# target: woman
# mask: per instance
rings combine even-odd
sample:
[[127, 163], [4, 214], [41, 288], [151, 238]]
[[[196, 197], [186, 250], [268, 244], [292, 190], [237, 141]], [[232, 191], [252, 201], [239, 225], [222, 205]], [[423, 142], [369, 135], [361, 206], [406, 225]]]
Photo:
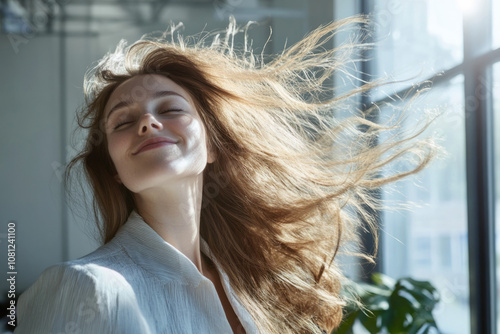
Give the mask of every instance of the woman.
[[[233, 39], [239, 29], [232, 21], [224, 39], [215, 34], [209, 46], [205, 37], [191, 46], [180, 39], [167, 42], [164, 38], [139, 41], [127, 48], [122, 42], [115, 52], [106, 56], [86, 78], [86, 107], [79, 116], [80, 125], [89, 129], [86, 147], [69, 165], [68, 172], [78, 163], [82, 163], [94, 194], [94, 212], [102, 232], [104, 245], [85, 257], [49, 268], [20, 299], [17, 333], [319, 333], [337, 328], [341, 320], [343, 301], [340, 296], [341, 274], [334, 259], [341, 245], [354, 238], [357, 227], [375, 229], [369, 211], [379, 205], [369, 194], [374, 189], [418, 171], [426, 165], [432, 155], [432, 143], [411, 141], [407, 138], [372, 144], [380, 133], [391, 128], [371, 123], [362, 114], [339, 120], [334, 113], [351, 108], [347, 97], [374, 87], [370, 83], [343, 97], [331, 98], [332, 89], [323, 84], [336, 71], [342, 71], [357, 47], [353, 43], [334, 50], [325, 50], [323, 46], [339, 28], [349, 24], [365, 24], [364, 18], [357, 18], [320, 28], [267, 64], [246, 49], [236, 52]], [[381, 177], [381, 169], [395, 160], [403, 159], [408, 152], [420, 158], [409, 171]]]

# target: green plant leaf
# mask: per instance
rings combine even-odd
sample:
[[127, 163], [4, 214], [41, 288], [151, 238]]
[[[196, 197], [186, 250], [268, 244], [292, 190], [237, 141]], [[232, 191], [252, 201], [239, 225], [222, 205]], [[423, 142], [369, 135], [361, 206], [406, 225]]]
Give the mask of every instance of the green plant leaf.
[[393, 290], [396, 283], [396, 280], [388, 276], [381, 273], [373, 273], [371, 277], [372, 281], [378, 286], [384, 287], [384, 288], [388, 289]]
[[376, 334], [380, 333], [382, 328], [383, 323], [382, 325], [381, 317], [383, 313], [383, 311], [373, 311], [369, 312], [361, 312], [359, 315], [359, 319], [362, 325], [372, 334]]
[[416, 321], [415, 321], [409, 329], [407, 334], [433, 334], [440, 333], [435, 323], [436, 322], [432, 322], [420, 321], [420, 319]]
[[[351, 310], [344, 317], [344, 327], [340, 326], [346, 331], [335, 333], [352, 333], [352, 327], [357, 321], [371, 333], [412, 334], [434, 334], [439, 332], [436, 322], [432, 314], [433, 309], [439, 301], [439, 295], [436, 288], [429, 282], [416, 280], [411, 278], [403, 278], [396, 280], [382, 274], [373, 274], [373, 284], [359, 283], [352, 283], [348, 285], [350, 300], [345, 310]], [[358, 301], [363, 305], [360, 305], [354, 301]]]
[[389, 297], [391, 294], [391, 289], [385, 287], [381, 287], [364, 283], [359, 284], [359, 286], [361, 292], [360, 297], [363, 298], [363, 296], [376, 295], [381, 295]]
[[368, 310], [373, 311], [378, 311], [387, 310], [389, 309], [389, 305], [388, 296], [382, 295], [378, 295], [374, 294], [369, 296], [368, 296], [362, 300], [364, 305]]
[[411, 301], [415, 304], [415, 309], [418, 310], [423, 308], [427, 310], [432, 310], [439, 301], [439, 295], [437, 291], [429, 282], [423, 281], [418, 281], [411, 279], [405, 278], [398, 281], [398, 288], [406, 294], [410, 294], [412, 297], [407, 296], [407, 299]]
[[409, 326], [407, 325], [414, 320], [414, 316], [415, 310], [419, 308], [420, 304], [406, 291], [398, 284], [396, 284], [396, 288], [389, 299], [390, 309], [392, 312], [389, 313], [387, 319], [387, 327], [391, 333], [397, 333], [406, 331]]

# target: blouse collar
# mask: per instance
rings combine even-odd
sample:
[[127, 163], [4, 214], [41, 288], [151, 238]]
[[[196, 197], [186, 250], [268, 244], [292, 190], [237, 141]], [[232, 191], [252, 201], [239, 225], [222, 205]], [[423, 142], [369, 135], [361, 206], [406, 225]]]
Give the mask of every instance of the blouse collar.
[[[204, 280], [209, 280], [203, 276], [191, 260], [173, 246], [160, 237], [143, 219], [137, 212], [132, 211], [126, 223], [120, 229], [112, 242], [118, 242], [128, 255], [135, 263], [149, 272], [162, 281], [171, 281], [173, 280], [197, 286]], [[200, 246], [203, 253], [213, 260], [207, 243], [201, 238]]]

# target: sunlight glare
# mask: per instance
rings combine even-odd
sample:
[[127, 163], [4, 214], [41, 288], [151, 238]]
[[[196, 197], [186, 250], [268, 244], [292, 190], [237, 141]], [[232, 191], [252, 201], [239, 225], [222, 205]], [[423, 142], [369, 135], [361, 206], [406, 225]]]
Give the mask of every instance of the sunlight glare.
[[465, 15], [469, 14], [475, 10], [475, 1], [473, 0], [457, 0], [460, 8], [463, 14]]

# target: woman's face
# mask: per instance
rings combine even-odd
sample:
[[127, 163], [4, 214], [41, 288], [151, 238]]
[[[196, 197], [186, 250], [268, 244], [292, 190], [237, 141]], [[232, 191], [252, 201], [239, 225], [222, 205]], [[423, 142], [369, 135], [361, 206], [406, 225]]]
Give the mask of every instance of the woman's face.
[[184, 89], [168, 78], [160, 75], [141, 75], [135, 76], [121, 84], [111, 95], [105, 107], [104, 113], [109, 153], [117, 171], [117, 180], [125, 185], [130, 190], [135, 193], [167, 183], [186, 181], [191, 177], [199, 177], [207, 164], [214, 161], [213, 154], [207, 150], [206, 130], [190, 96]]

